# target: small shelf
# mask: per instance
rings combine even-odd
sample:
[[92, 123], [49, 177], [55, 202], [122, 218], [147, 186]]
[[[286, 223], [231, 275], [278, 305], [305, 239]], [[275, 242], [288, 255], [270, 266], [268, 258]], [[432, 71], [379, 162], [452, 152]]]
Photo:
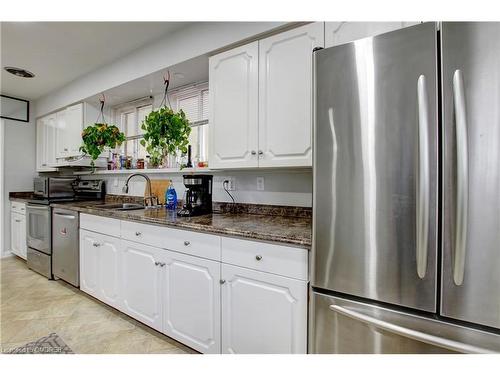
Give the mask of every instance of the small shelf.
[[214, 171], [208, 168], [182, 168], [184, 169], [176, 168], [162, 168], [160, 169], [132, 169], [110, 170], [98, 169], [93, 173], [90, 171], [84, 171], [74, 172], [74, 175], [120, 175], [137, 173], [152, 174], [179, 174], [204, 173]]

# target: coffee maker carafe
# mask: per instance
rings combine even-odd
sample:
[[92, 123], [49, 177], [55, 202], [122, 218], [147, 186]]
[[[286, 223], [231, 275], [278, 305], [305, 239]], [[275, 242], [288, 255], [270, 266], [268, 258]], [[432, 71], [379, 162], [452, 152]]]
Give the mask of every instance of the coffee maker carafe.
[[194, 216], [208, 214], [212, 213], [212, 189], [213, 175], [183, 175], [183, 182], [186, 188], [184, 195], [184, 200], [182, 209], [178, 211], [178, 216]]

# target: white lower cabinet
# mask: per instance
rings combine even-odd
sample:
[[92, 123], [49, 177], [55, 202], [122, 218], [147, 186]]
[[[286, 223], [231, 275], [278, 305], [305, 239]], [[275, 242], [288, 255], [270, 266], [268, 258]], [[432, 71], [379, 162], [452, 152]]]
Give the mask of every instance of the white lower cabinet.
[[163, 284], [164, 320], [163, 333], [203, 353], [217, 354], [221, 351], [220, 340], [220, 262], [200, 258], [168, 251], [166, 251], [165, 279]]
[[119, 278], [121, 266], [120, 263], [120, 239], [115, 237], [96, 233], [85, 230], [80, 230], [80, 289], [98, 299], [116, 308], [120, 308], [120, 282]]
[[157, 330], [162, 330], [162, 316], [161, 312], [162, 304], [162, 295], [161, 291], [164, 277], [160, 263], [164, 259], [163, 250], [153, 247], [137, 243], [121, 240], [121, 255], [122, 265], [120, 271], [121, 275], [122, 303], [122, 311], [140, 321]]
[[250, 353], [267, 354], [281, 354], [286, 353], [305, 354], [307, 350], [307, 282], [236, 266], [222, 264], [222, 278], [224, 282], [222, 286], [222, 352], [240, 354]]
[[[163, 232], [160, 227], [140, 224], [134, 229], [131, 222], [82, 214], [80, 234], [80, 286], [82, 290], [128, 315], [202, 353], [306, 353], [307, 331], [307, 250], [258, 242], [234, 239], [168, 228]], [[112, 235], [93, 232], [105, 227]], [[184, 245], [178, 245], [181, 238]]]
[[26, 236], [26, 216], [15, 212], [11, 212], [11, 251], [16, 255], [26, 260], [27, 253]]

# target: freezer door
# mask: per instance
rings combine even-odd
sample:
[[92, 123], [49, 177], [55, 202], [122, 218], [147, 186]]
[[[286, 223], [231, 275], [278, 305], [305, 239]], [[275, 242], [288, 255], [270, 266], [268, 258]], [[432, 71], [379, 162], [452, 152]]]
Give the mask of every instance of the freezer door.
[[341, 298], [334, 297], [313, 292], [311, 301], [310, 348], [311, 353], [325, 354], [329, 353], [342, 354], [378, 354], [401, 353], [413, 354], [422, 353], [500, 353], [500, 336], [490, 333], [428, 318], [417, 315]]
[[442, 27], [442, 73], [444, 142], [443, 195], [443, 244], [441, 313], [445, 316], [493, 327], [500, 328], [500, 23], [480, 22], [444, 23]]
[[437, 36], [435, 23], [427, 23], [315, 52], [316, 97], [314, 174], [313, 267], [313, 286], [432, 312], [436, 310], [436, 257], [437, 135], [438, 131], [436, 106], [437, 64], [436, 52]]

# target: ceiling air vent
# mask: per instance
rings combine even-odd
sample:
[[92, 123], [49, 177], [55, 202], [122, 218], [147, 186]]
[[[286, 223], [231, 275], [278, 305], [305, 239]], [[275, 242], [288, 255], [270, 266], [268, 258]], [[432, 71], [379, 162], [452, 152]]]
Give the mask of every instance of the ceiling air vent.
[[10, 73], [16, 76], [26, 78], [33, 78], [35, 75], [32, 73], [24, 69], [15, 67], [4, 67], [5, 70]]

